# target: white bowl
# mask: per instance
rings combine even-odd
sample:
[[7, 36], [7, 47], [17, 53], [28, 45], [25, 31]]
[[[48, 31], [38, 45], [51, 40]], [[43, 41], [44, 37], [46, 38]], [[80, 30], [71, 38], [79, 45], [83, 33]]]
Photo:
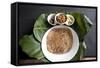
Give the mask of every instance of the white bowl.
[[[49, 24], [51, 24], [51, 25], [56, 25], [55, 21], [54, 21], [54, 23], [52, 23], [50, 22], [51, 18], [56, 15], [54, 13], [52, 13], [48, 15], [47, 20]], [[54, 18], [56, 18], [54, 17]], [[55, 20], [55, 19], [54, 20]]]
[[[55, 23], [60, 24], [60, 25], [65, 24], [65, 23], [67, 20], [65, 22], [61, 23], [56, 20], [56, 17], [60, 15], [60, 14], [64, 14], [65, 13], [57, 13], [55, 16]], [[65, 15], [65, 16], [66, 16], [67, 15]]]
[[[49, 29], [44, 35], [42, 39], [42, 41], [41, 45], [42, 51], [44, 55], [49, 61], [54, 62], [68, 61], [72, 59], [76, 54], [79, 48], [79, 40], [76, 32], [71, 28], [63, 25], [58, 25], [60, 26], [55, 26]], [[47, 49], [47, 42], [46, 42], [47, 40], [47, 36], [49, 32], [53, 29], [55, 28], [69, 28], [71, 30], [73, 37], [73, 42], [72, 47], [67, 53], [61, 54], [56, 54], [50, 53]]]
[[[64, 23], [69, 26], [73, 25], [75, 20], [73, 16], [69, 14], [65, 15], [67, 16], [67, 21]], [[72, 20], [71, 21], [71, 19], [72, 19]]]

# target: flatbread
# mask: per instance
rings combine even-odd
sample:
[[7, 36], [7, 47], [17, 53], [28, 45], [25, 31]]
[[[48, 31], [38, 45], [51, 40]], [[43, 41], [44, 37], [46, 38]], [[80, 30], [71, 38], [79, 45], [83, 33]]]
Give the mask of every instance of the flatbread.
[[47, 50], [52, 53], [58, 54], [62, 54], [67, 52], [71, 49], [73, 41], [73, 38], [71, 30], [68, 28], [56, 28], [52, 29], [48, 34], [47, 37]]

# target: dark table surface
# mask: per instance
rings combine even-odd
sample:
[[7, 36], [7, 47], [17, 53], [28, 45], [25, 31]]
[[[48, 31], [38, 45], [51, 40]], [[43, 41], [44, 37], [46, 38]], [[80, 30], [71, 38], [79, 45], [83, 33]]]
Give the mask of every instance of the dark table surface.
[[96, 45], [97, 47], [96, 42], [96, 9], [95, 8], [91, 8], [87, 7], [89, 8], [82, 7], [84, 8], [80, 7], [76, 7], [66, 6], [68, 5], [64, 6], [58, 6], [50, 5], [52, 6], [48, 5], [38, 5], [34, 4], [36, 5], [32, 4], [19, 4], [19, 11], [18, 9], [19, 15], [19, 38], [26, 34], [33, 32], [32, 31], [32, 26], [38, 16], [43, 13], [59, 12], [79, 12], [83, 13], [88, 16], [93, 23], [93, 25], [89, 32], [88, 33], [85, 37], [85, 41], [87, 46], [87, 48], [85, 56], [91, 56], [95, 57], [96, 55]]

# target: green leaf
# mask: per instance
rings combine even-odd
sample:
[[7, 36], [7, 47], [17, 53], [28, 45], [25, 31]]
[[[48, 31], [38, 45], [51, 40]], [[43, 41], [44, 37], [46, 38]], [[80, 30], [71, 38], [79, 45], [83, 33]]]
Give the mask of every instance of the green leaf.
[[33, 31], [34, 35], [35, 36], [37, 40], [41, 42], [42, 38], [44, 34], [51, 26], [47, 21], [47, 18], [48, 14], [41, 14], [37, 19], [34, 25]]
[[79, 49], [77, 53], [73, 59], [70, 61], [80, 61], [84, 56], [86, 48], [85, 42], [80, 42]]
[[72, 28], [76, 31], [78, 35], [80, 40], [82, 41], [84, 38], [84, 37], [87, 33], [92, 25], [92, 23], [86, 15], [76, 12], [72, 12], [74, 13], [69, 13], [74, 16], [75, 20], [75, 22], [72, 26]]
[[74, 16], [75, 20], [75, 23], [71, 26], [77, 33], [78, 34], [80, 43], [78, 52], [77, 53], [73, 59], [70, 61], [76, 61], [81, 60], [84, 56], [84, 55], [86, 48], [85, 42], [81, 42], [85, 40], [84, 39], [85, 36], [89, 31], [92, 25], [92, 23], [89, 18], [85, 15], [81, 13], [75, 12], [71, 13], [70, 14]]
[[48, 29], [49, 28], [43, 28], [45, 29], [41, 28], [43, 29], [35, 28], [33, 29], [34, 35], [35, 36], [37, 40], [41, 42], [43, 36]]
[[87, 29], [86, 27], [87, 31], [88, 32], [90, 28], [91, 28], [93, 24], [91, 20], [85, 15], [84, 16], [84, 20], [86, 24]]
[[30, 57], [32, 57], [38, 59], [44, 58], [44, 56], [40, 48], [40, 43], [35, 40], [33, 36], [34, 35], [28, 35], [30, 36], [26, 35], [24, 36], [19, 40], [19, 44], [21, 47], [23, 52], [24, 52]]
[[45, 58], [43, 58], [40, 60], [46, 63], [51, 62], [49, 61]]

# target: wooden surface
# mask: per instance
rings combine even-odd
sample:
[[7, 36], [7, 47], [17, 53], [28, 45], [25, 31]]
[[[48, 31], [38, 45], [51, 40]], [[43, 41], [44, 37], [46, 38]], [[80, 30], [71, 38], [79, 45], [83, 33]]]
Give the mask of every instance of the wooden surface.
[[86, 57], [81, 60], [96, 60], [96, 57]]
[[[33, 59], [27, 59], [23, 60], [19, 60], [19, 64], [33, 64], [40, 63], [44, 63], [42, 61]], [[86, 57], [82, 59], [82, 61], [85, 60], [96, 60], [96, 57]], [[81, 60], [80, 59], [80, 61], [81, 61]]]

